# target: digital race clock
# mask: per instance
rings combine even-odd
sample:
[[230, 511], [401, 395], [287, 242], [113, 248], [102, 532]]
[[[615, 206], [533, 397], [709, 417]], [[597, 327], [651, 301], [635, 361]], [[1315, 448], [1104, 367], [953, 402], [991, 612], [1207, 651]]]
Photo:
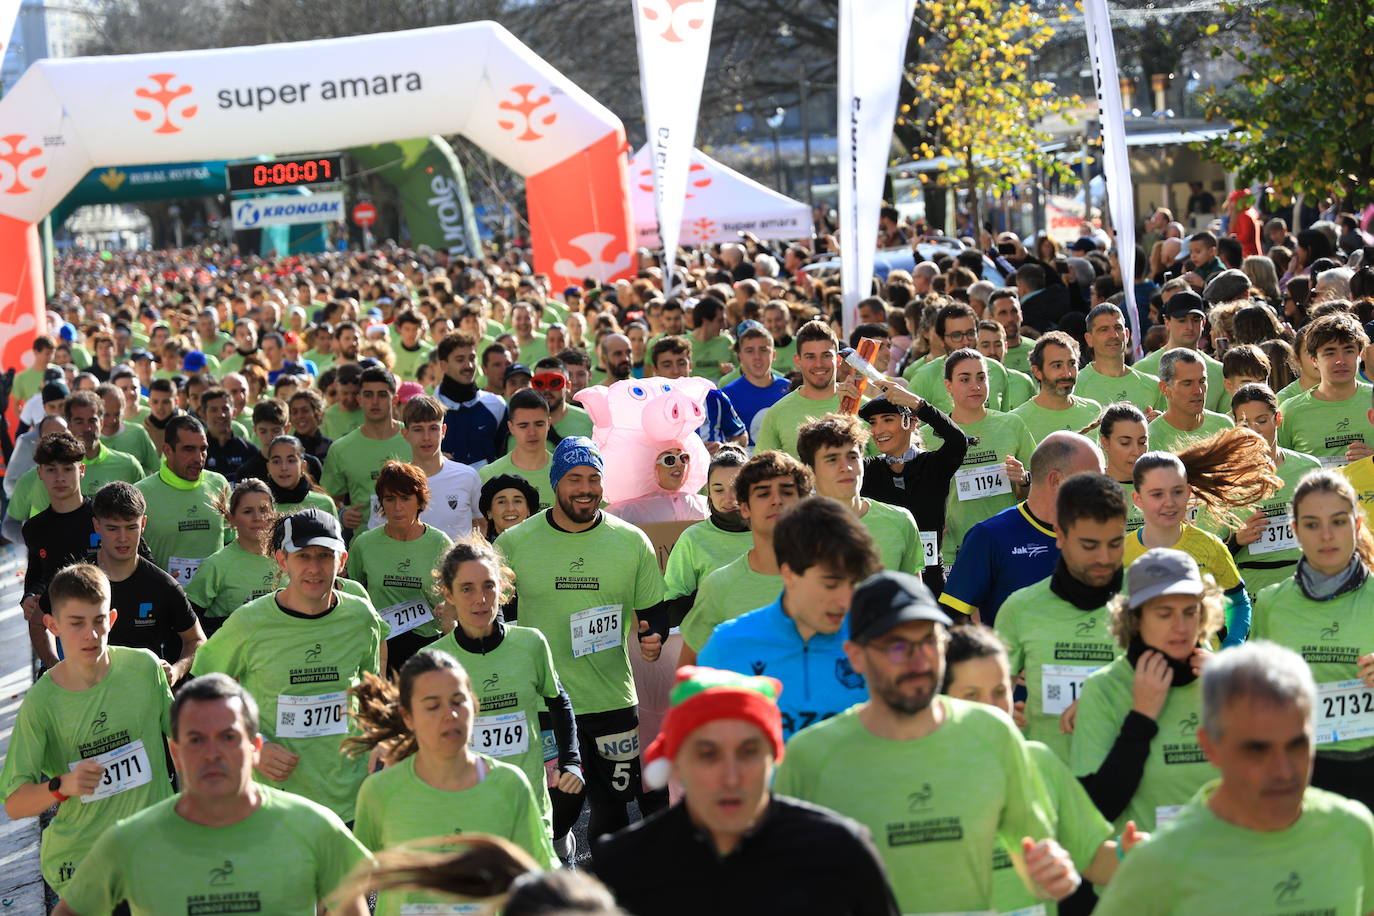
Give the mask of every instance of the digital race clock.
[[256, 160], [228, 163], [226, 169], [230, 192], [285, 188], [308, 185], [336, 183], [342, 181], [342, 156], [338, 152], [307, 157], [296, 157], [263, 161]]

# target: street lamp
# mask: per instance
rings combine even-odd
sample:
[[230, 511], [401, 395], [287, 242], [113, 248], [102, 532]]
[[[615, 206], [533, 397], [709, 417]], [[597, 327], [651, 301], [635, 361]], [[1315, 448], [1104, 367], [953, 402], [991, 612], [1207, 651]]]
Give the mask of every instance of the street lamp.
[[775, 173], [775, 183], [779, 192], [784, 193], [780, 155], [779, 130], [786, 116], [786, 110], [782, 107], [777, 107], [772, 115], [764, 120], [772, 132]]

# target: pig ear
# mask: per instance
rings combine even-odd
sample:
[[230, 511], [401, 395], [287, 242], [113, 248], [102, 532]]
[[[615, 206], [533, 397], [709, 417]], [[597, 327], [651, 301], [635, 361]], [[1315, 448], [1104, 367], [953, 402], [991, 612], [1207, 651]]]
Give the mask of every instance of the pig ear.
[[606, 386], [599, 385], [585, 388], [574, 395], [574, 400], [583, 406], [587, 411], [596, 426], [607, 427], [611, 425], [611, 414], [608, 400], [609, 390]]
[[676, 391], [680, 392], [699, 403], [704, 403], [710, 390], [715, 387], [709, 380], [699, 377], [691, 376], [672, 380], [670, 383]]

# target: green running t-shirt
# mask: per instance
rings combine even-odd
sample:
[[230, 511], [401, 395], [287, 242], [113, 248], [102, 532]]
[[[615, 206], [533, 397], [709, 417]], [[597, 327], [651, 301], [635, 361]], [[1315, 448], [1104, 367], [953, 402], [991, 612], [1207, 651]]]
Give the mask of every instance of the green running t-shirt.
[[366, 758], [345, 758], [340, 749], [343, 738], [357, 729], [349, 714], [354, 705], [345, 692], [360, 682], [365, 672], [379, 673], [379, 647], [387, 628], [366, 600], [336, 590], [337, 604], [323, 615], [311, 617], [282, 609], [277, 602], [277, 593], [268, 594], [237, 609], [197, 652], [191, 669], [194, 676], [218, 671], [238, 680], [260, 705], [260, 731], [265, 739], [301, 756], [289, 779], [277, 784], [255, 770], [255, 780], [305, 796], [331, 809], [345, 822], [352, 820], [356, 790], [366, 773]]
[[332, 811], [297, 795], [259, 785], [261, 805], [246, 818], [226, 827], [207, 827], [190, 822], [175, 811], [180, 795], [165, 800], [105, 831], [63, 896], [67, 904], [82, 914], [110, 913], [121, 900], [128, 900], [132, 916], [157, 916], [174, 913], [201, 914], [256, 913], [278, 916], [315, 916], [318, 904], [330, 898], [353, 868], [369, 855]]
[[138, 461], [145, 476], [156, 472], [160, 463], [160, 454], [148, 434], [140, 424], [125, 421], [119, 431], [110, 436], [102, 436], [101, 439], [110, 449], [130, 455]]
[[[424, 523], [421, 537], [408, 541], [400, 541], [388, 536], [385, 526], [363, 531], [355, 536], [348, 552], [347, 574], [366, 588], [374, 608], [391, 630], [412, 620], [420, 602], [427, 616], [444, 598], [433, 574], [453, 542], [444, 532]], [[412, 628], [417, 635], [435, 638], [443, 632], [437, 620], [432, 619]]]
[[1204, 410], [1200, 427], [1187, 431], [1179, 429], [1169, 422], [1162, 413], [1147, 425], [1148, 448], [1152, 451], [1161, 451], [1176, 452], [1215, 433], [1234, 426], [1233, 421], [1225, 415], [1208, 410]]
[[1220, 819], [1206, 803], [1220, 782], [1209, 783], [1165, 830], [1127, 854], [1094, 911], [1095, 916], [1174, 916], [1229, 913], [1256, 916], [1298, 916], [1303, 913], [1330, 916], [1364, 916], [1374, 908], [1374, 818], [1362, 804], [1313, 787], [1306, 788], [1300, 818], [1290, 827], [1276, 831], [1249, 830]]
[[1102, 410], [1102, 405], [1096, 401], [1074, 395], [1070, 395], [1071, 407], [1061, 410], [1046, 409], [1031, 399], [1012, 410], [1011, 414], [1022, 419], [1037, 444], [1050, 434], [1059, 431], [1077, 432], [1089, 426], [1097, 420]]
[[57, 806], [57, 814], [42, 832], [40, 861], [43, 877], [60, 895], [101, 834], [115, 823], [172, 795], [162, 737], [170, 733], [169, 712], [172, 698], [164, 670], [156, 657], [146, 649], [109, 645], [110, 667], [105, 679], [88, 689], [75, 691], [58, 686], [50, 673], [34, 682], [21, 703], [0, 778], [6, 799], [24, 784], [41, 783], [70, 771], [74, 763], [105, 755], [106, 779], [93, 795], [74, 798]]
[[[948, 414], [953, 412], [953, 399], [944, 385], [945, 357], [941, 356], [922, 364], [914, 364], [908, 368], [905, 376], [911, 386], [912, 391], [935, 407]], [[985, 360], [987, 371], [987, 397], [984, 405], [987, 409], [1001, 411], [1006, 409], [1006, 396], [1009, 384], [1008, 373], [1004, 366], [994, 360]]]
[[860, 705], [794, 734], [774, 779], [773, 791], [824, 806], [866, 825], [884, 861], [895, 898], [904, 914], [986, 912], [992, 905], [993, 887], [991, 863], [998, 840], [1019, 857], [1024, 836], [1037, 841], [1053, 835], [1053, 823], [1043, 785], [1027, 746], [1008, 716], [992, 708], [939, 695], [934, 701], [944, 706], [945, 720], [932, 734], [914, 741], [891, 741], [872, 734], [859, 719]]
[[[1157, 719], [1158, 731], [1153, 739], [1138, 789], [1123, 813], [1114, 821], [1118, 831], [1129, 821], [1133, 819], [1139, 829], [1153, 833], [1161, 816], [1165, 821], [1216, 773], [1197, 742], [1196, 732], [1200, 724], [1201, 680], [1194, 680], [1190, 684], [1170, 688], [1164, 707]], [[1133, 704], [1134, 667], [1124, 655], [1090, 676], [1080, 692], [1070, 765], [1074, 775], [1080, 778], [1098, 772], [1110, 751]]]
[[701, 651], [718, 625], [753, 610], [767, 606], [777, 599], [783, 588], [781, 576], [760, 574], [752, 569], [746, 553], [721, 568], [707, 574], [700, 584], [692, 608], [681, 624], [681, 634], [685, 643], [697, 652]]
[[1126, 367], [1126, 375], [1119, 377], [1108, 376], [1098, 371], [1091, 363], [1080, 369], [1074, 387], [1075, 394], [1094, 401], [1104, 406], [1121, 402], [1133, 404], [1144, 412], [1147, 408], [1164, 409], [1165, 404], [1164, 397], [1158, 386], [1158, 379], [1133, 367]]
[[[478, 757], [487, 773], [474, 787], [458, 792], [436, 788], [423, 781], [415, 772], [416, 755], [367, 777], [358, 793], [355, 837], [373, 852], [424, 839], [459, 834], [481, 833], [506, 838], [532, 856], [542, 869], [559, 867], [546, 825], [540, 814], [528, 779], [519, 768], [480, 753]], [[412, 891], [386, 891], [379, 895], [376, 913], [380, 916], [451, 912], [452, 898]], [[422, 844], [425, 852], [455, 851], [456, 846]], [[408, 907], [426, 904], [443, 908]]]
[[399, 432], [387, 439], [372, 439], [357, 429], [338, 439], [330, 448], [325, 460], [320, 485], [329, 495], [345, 497], [345, 506], [360, 507], [363, 517], [356, 531], [367, 531], [370, 517], [371, 500], [375, 492], [375, 482], [383, 464], [392, 459], [408, 462], [413, 461], [412, 448]]
[[664, 572], [665, 598], [673, 598], [698, 592], [702, 580], [711, 573], [722, 568], [747, 553], [754, 543], [750, 531], [732, 532], [721, 529], [709, 518], [690, 526], [680, 534], [670, 553]]
[[[638, 702], [627, 652], [639, 651], [635, 612], [655, 607], [663, 598], [663, 582], [656, 555], [648, 538], [640, 529], [602, 511], [593, 527], [575, 534], [556, 529], [546, 509], [503, 533], [495, 544], [513, 571], [519, 598], [519, 623], [539, 629], [548, 641], [559, 676], [578, 715], [626, 708]], [[674, 664], [676, 659], [659, 659], [662, 664]]]
[[[84, 469], [80, 489], [83, 496], [92, 497], [105, 485], [114, 481], [122, 481], [137, 484], [144, 476], [142, 466], [134, 456], [109, 448], [101, 441], [96, 459], [83, 459]], [[18, 478], [6, 514], [21, 524], [49, 507], [51, 503], [46, 489], [39, 478], [36, 467], [31, 467]]]
[[[227, 525], [214, 503], [222, 497], [227, 503], [229, 486], [225, 478], [213, 471], [203, 470], [195, 485], [176, 477], [178, 484], [174, 486], [163, 480], [163, 474], [173, 476], [169, 469], [141, 479], [136, 485], [143, 494], [150, 509], [143, 535], [157, 565], [173, 576], [183, 588], [189, 583], [202, 560], [220, 550], [226, 543]], [[161, 468], [166, 468], [165, 458]]]
[[530, 470], [514, 465], [511, 452], [487, 464], [478, 469], [479, 477], [484, 484], [493, 477], [503, 474], [509, 474], [522, 477], [535, 488], [540, 498], [541, 507], [529, 506], [531, 514], [541, 508], [550, 508], [555, 502], [555, 496], [549, 477], [552, 452], [547, 450], [544, 465], [536, 470]]
[[922, 545], [919, 530], [911, 513], [905, 508], [870, 499], [864, 499], [869, 509], [858, 519], [870, 532], [876, 541], [884, 568], [919, 575], [924, 565]]
[[1374, 386], [1357, 381], [1354, 395], [1341, 401], [1321, 400], [1315, 396], [1316, 386], [1279, 404], [1284, 421], [1278, 428], [1278, 445], [1321, 458], [1325, 467], [1343, 466], [1347, 447], [1355, 441], [1374, 446], [1374, 430], [1367, 418]]
[[203, 561], [185, 591], [188, 599], [197, 606], [205, 609], [205, 617], [222, 619], [246, 603], [276, 591], [280, 569], [274, 558], [245, 550], [236, 539]]
[[766, 410], [760, 423], [755, 453], [772, 449], [786, 452], [794, 457], [798, 457], [797, 440], [800, 428], [810, 422], [839, 411], [840, 399], [838, 394], [820, 401], [802, 397], [800, 388], [785, 395]]
[[1084, 612], [1055, 594], [1048, 579], [1013, 592], [1004, 602], [996, 615], [995, 628], [1007, 647], [1012, 677], [1024, 671], [1026, 686], [1026, 736], [1047, 745], [1066, 764], [1070, 759], [1072, 736], [1060, 733], [1059, 717], [1076, 700], [1088, 676], [1117, 657], [1120, 650], [1108, 630], [1108, 614], [1105, 606]]
[[346, 411], [336, 404], [327, 407], [324, 413], [320, 429], [324, 436], [337, 442], [346, 435], [360, 428], [365, 419], [365, 413], [361, 408], [351, 411]]
[[[1221, 363], [1204, 352], [1193, 350], [1192, 352], [1203, 360], [1207, 379], [1207, 396], [1206, 409], [1224, 414], [1229, 409], [1230, 397], [1225, 388], [1223, 368]], [[1133, 368], [1148, 375], [1159, 377], [1160, 361], [1166, 350], [1162, 348], [1148, 354], [1133, 364]]]
[[1235, 512], [1243, 523], [1256, 511], [1263, 512], [1270, 521], [1256, 542], [1241, 548], [1233, 557], [1252, 599], [1265, 587], [1292, 577], [1302, 553], [1296, 542], [1292, 502], [1294, 490], [1303, 476], [1320, 468], [1320, 462], [1313, 456], [1281, 448], [1283, 460], [1276, 472], [1284, 484], [1269, 498]]

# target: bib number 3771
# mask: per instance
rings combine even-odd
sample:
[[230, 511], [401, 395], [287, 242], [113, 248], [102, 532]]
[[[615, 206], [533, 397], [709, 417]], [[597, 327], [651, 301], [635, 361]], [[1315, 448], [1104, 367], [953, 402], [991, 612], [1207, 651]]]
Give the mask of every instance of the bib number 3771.
[[618, 647], [622, 642], [621, 622], [622, 606], [618, 604], [591, 608], [574, 614], [569, 617], [572, 654], [575, 658]]
[[277, 737], [306, 738], [344, 734], [347, 726], [346, 693], [342, 691], [310, 696], [279, 695], [277, 699]]
[[92, 794], [80, 796], [82, 803], [88, 803], [109, 797], [149, 783], [151, 779], [151, 768], [143, 742], [137, 740], [90, 759], [106, 768], [103, 775]]

